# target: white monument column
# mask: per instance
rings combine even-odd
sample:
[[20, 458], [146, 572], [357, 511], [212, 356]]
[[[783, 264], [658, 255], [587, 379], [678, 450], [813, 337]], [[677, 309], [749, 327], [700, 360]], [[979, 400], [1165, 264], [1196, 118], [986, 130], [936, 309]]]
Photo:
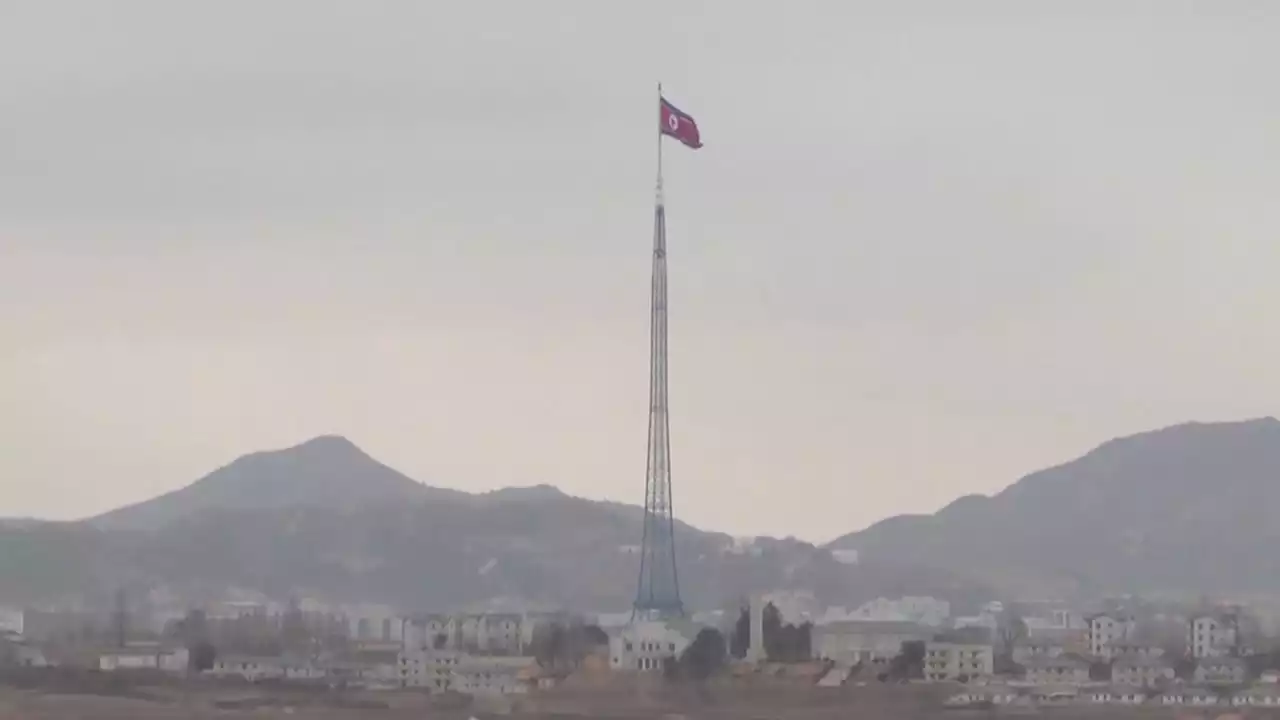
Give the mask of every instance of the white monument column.
[[763, 613], [765, 602], [763, 596], [752, 596], [749, 601], [750, 630], [749, 645], [746, 659], [750, 662], [758, 663], [763, 662], [766, 658], [765, 648], [763, 640]]

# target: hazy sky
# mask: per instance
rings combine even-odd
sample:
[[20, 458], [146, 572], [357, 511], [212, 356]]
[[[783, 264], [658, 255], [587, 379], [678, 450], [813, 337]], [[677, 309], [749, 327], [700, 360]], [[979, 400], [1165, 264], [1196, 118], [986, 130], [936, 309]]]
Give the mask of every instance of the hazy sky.
[[1026, 472], [1072, 458], [1110, 437], [1179, 422], [1264, 416], [1280, 409], [1280, 6], [1270, 2], [1009, 2], [383, 1], [0, 1], [0, 514], [76, 518], [177, 487], [243, 453], [336, 432], [423, 482], [474, 490], [548, 482], [575, 494], [639, 502], [643, 495], [649, 263], [657, 83], [701, 124], [704, 150], [667, 145], [673, 461], [677, 514], [708, 528], [824, 540], [896, 512], [931, 511], [963, 493], [996, 491]]

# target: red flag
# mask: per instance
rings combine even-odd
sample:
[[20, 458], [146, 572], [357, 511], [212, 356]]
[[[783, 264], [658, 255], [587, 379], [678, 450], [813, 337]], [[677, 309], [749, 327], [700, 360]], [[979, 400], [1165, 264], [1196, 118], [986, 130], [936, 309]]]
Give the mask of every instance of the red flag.
[[680, 110], [663, 98], [660, 98], [660, 132], [664, 134], [675, 138], [688, 147], [696, 149], [702, 147], [699, 131], [695, 120], [689, 115]]

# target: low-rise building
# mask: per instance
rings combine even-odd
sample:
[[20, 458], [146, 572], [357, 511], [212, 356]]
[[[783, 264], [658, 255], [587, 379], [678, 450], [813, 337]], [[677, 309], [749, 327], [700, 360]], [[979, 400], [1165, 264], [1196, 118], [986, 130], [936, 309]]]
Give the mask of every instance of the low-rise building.
[[851, 666], [859, 663], [876, 664], [886, 663], [899, 654], [904, 642], [927, 642], [933, 634], [932, 630], [914, 622], [885, 621], [844, 620], [820, 624], [813, 627], [811, 646], [813, 657]]
[[1029, 683], [1040, 686], [1050, 686], [1081, 685], [1089, 682], [1090, 662], [1075, 655], [1065, 654], [1054, 657], [1041, 656], [1029, 658], [1022, 666], [1025, 670], [1025, 680]]
[[288, 663], [284, 657], [269, 657], [229, 655], [216, 657], [212, 668], [206, 672], [213, 677], [226, 678], [239, 678], [251, 682], [256, 682], [265, 680], [284, 679], [287, 674]]
[[522, 694], [530, 690], [530, 683], [527, 679], [532, 668], [536, 667], [536, 659], [529, 657], [487, 657], [468, 657], [453, 669], [453, 690], [475, 696]]
[[926, 643], [923, 672], [926, 680], [932, 681], [965, 680], [993, 675], [994, 669], [994, 648], [990, 645], [930, 641]]
[[1280, 688], [1270, 684], [1255, 685], [1232, 696], [1232, 705], [1245, 706], [1280, 707]]
[[99, 654], [98, 668], [103, 671], [142, 670], [156, 670], [176, 674], [185, 673], [189, 667], [189, 652], [186, 648], [164, 649], [157, 647], [124, 647]]
[[609, 639], [610, 665], [614, 670], [660, 671], [668, 659], [677, 659], [694, 640], [700, 628], [690, 622], [682, 620], [637, 621], [614, 631]]
[[6, 631], [0, 631], [0, 667], [9, 666], [33, 668], [38, 667], [48, 667], [53, 665], [39, 645], [28, 641], [17, 633]]
[[474, 695], [502, 695], [525, 692], [531, 685], [527, 678], [539, 679], [538, 674], [531, 674], [531, 669], [536, 667], [536, 659], [531, 657], [478, 655], [433, 649], [429, 650], [406, 650], [399, 658], [399, 680], [402, 687], [423, 688], [433, 692], [453, 691]]
[[1202, 687], [1173, 687], [1163, 692], [1158, 698], [1159, 704], [1176, 706], [1181, 705], [1205, 707], [1226, 704], [1228, 700], [1211, 689]]
[[893, 599], [881, 597], [863, 604], [843, 618], [847, 620], [886, 621], [911, 622], [936, 627], [946, 624], [950, 616], [950, 605], [947, 601], [928, 596], [905, 596]]
[[1023, 664], [1028, 660], [1035, 657], [1057, 657], [1065, 654], [1066, 650], [1064, 646], [1053, 641], [1028, 637], [1018, 639], [1014, 642], [1011, 652], [1011, 656], [1014, 663]]
[[1239, 658], [1222, 656], [1224, 657], [1204, 657], [1198, 661], [1194, 671], [1194, 678], [1197, 683], [1208, 684], [1238, 684], [1244, 682], [1247, 674], [1247, 666], [1244, 660]]
[[1098, 704], [1141, 705], [1147, 701], [1147, 695], [1143, 690], [1136, 687], [1124, 685], [1120, 685], [1108, 688], [1096, 688], [1088, 692], [1088, 699], [1091, 703]]
[[1175, 669], [1167, 659], [1159, 655], [1130, 654], [1119, 657], [1112, 662], [1111, 671], [1112, 682], [1118, 686], [1157, 687], [1172, 681], [1175, 676]]
[[1123, 641], [1111, 645], [1112, 657], [1120, 657], [1124, 656], [1133, 657], [1163, 657], [1165, 653], [1164, 649], [1160, 646], [1144, 643], [1140, 643]]

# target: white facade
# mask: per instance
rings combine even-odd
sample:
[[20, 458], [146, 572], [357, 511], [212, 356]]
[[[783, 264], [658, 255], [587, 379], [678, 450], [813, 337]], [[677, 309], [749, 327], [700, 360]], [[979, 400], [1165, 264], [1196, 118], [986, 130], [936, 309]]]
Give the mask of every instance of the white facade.
[[679, 621], [638, 621], [616, 631], [610, 638], [609, 646], [611, 667], [616, 670], [651, 671], [661, 670], [667, 658], [677, 659], [696, 637], [697, 630], [690, 623]]
[[904, 622], [883, 622], [859, 620], [828, 622], [813, 627], [811, 647], [815, 658], [824, 659], [851, 666], [860, 663], [885, 663], [899, 654], [903, 643], [911, 641], [927, 641], [933, 634], [930, 629], [916, 623]]
[[518, 613], [467, 613], [454, 615], [437, 614], [425, 615], [404, 620], [402, 632], [403, 645], [408, 648], [443, 650], [496, 655], [523, 655], [533, 641], [535, 632], [541, 627], [549, 626], [553, 621], [562, 620], [557, 614], [533, 615]]
[[401, 654], [399, 661], [400, 682], [403, 687], [422, 688], [442, 692], [452, 688], [454, 677], [454, 669], [460, 666], [464, 656], [456, 651], [425, 648], [406, 648]]
[[927, 642], [924, 661], [924, 676], [926, 680], [933, 681], [955, 680], [962, 677], [969, 678], [992, 675], [994, 671], [994, 648], [990, 645], [941, 642]]
[[185, 648], [163, 651], [152, 649], [133, 649], [125, 648], [117, 651], [102, 654], [99, 658], [99, 670], [104, 671], [143, 670], [156, 670], [176, 674], [185, 673], [189, 666], [189, 651]]
[[1025, 670], [1025, 680], [1029, 683], [1040, 686], [1073, 686], [1087, 684], [1090, 680], [1090, 667], [1088, 662], [1070, 655], [1063, 655], [1055, 657], [1032, 657], [1022, 664]]
[[1199, 615], [1191, 618], [1188, 622], [1186, 638], [1187, 647], [1193, 658], [1205, 658], [1226, 656], [1235, 648], [1238, 641], [1238, 628], [1234, 618], [1229, 616]]
[[986, 630], [993, 638], [999, 626], [999, 620], [997, 615], [988, 612], [984, 612], [974, 616], [960, 616], [953, 619], [952, 626], [956, 629], [977, 628]]
[[21, 609], [6, 607], [0, 607], [0, 633], [11, 633], [19, 635], [23, 634], [23, 612]]
[[1091, 655], [1103, 659], [1111, 659], [1120, 653], [1115, 646], [1121, 645], [1133, 639], [1136, 632], [1136, 622], [1131, 618], [1124, 618], [1106, 614], [1100, 614], [1088, 617], [1089, 631], [1089, 651]]
[[536, 666], [535, 658], [503, 657], [466, 657], [453, 668], [453, 690], [475, 696], [522, 694], [528, 691], [530, 685], [521, 677]]
[[1066, 648], [1062, 645], [1055, 642], [1038, 640], [1031, 638], [1024, 638], [1015, 641], [1011, 654], [1014, 663], [1023, 664], [1032, 658], [1041, 657], [1053, 658], [1065, 654]]
[[905, 596], [900, 598], [893, 599], [881, 597], [863, 604], [841, 619], [888, 622], [911, 622], [936, 627], [946, 624], [950, 616], [950, 604], [946, 601], [927, 596]]
[[286, 662], [280, 657], [224, 656], [216, 658], [213, 667], [207, 672], [212, 676], [225, 678], [238, 677], [251, 682], [255, 682], [263, 680], [282, 679], [286, 677]]
[[1245, 662], [1239, 658], [1229, 657], [1208, 657], [1200, 659], [1195, 668], [1194, 675], [1196, 682], [1207, 684], [1238, 684], [1244, 681], [1247, 669]]
[[1127, 655], [1116, 658], [1112, 663], [1111, 672], [1112, 682], [1117, 685], [1126, 686], [1151, 687], [1161, 686], [1173, 680], [1175, 676], [1175, 671], [1171, 663], [1161, 655]]
[[346, 620], [348, 628], [348, 637], [354, 640], [375, 641], [385, 641], [400, 640], [402, 633], [402, 621], [392, 607], [378, 605], [357, 605], [343, 608], [342, 614]]
[[831, 552], [833, 559], [837, 562], [844, 565], [857, 565], [859, 562], [859, 552], [855, 549], [833, 549]]

